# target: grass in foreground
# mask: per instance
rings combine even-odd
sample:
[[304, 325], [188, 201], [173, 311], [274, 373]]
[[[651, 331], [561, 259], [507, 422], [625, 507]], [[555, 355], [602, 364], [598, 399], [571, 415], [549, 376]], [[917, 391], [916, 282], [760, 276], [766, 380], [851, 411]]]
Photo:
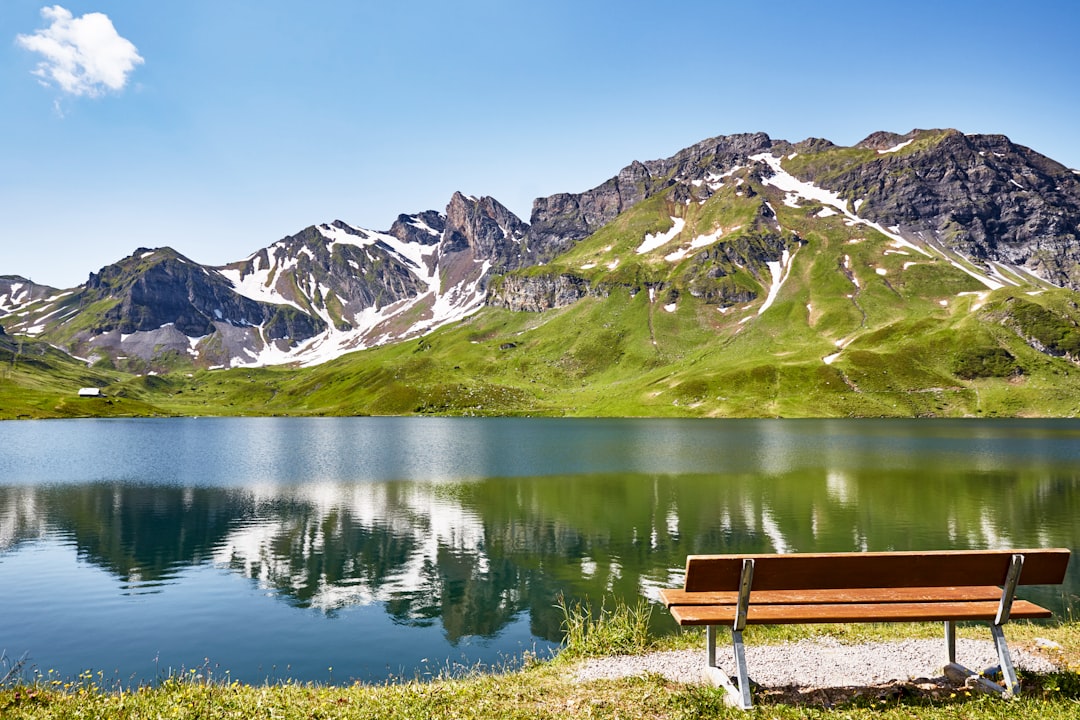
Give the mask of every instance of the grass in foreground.
[[[802, 700], [759, 698], [757, 709], [748, 714], [724, 705], [722, 692], [709, 687], [680, 685], [657, 676], [577, 683], [570, 668], [582, 657], [702, 645], [696, 632], [659, 640], [648, 635], [649, 606], [642, 605], [593, 611], [584, 605], [563, 605], [567, 644], [565, 650], [551, 661], [528, 661], [524, 668], [501, 674], [475, 674], [427, 682], [337, 687], [294, 683], [254, 686], [233, 682], [209, 682], [194, 672], [170, 677], [156, 684], [132, 690], [109, 689], [88, 672], [71, 684], [47, 679], [0, 688], [0, 718], [278, 718], [286, 720], [317, 718], [560, 718], [564, 717], [685, 719], [746, 717], [847, 719], [874, 718], [912, 718], [986, 720], [1002, 718], [1075, 719], [1080, 714], [1080, 623], [1067, 623], [1055, 626], [1015, 624], [1008, 635], [1016, 647], [1042, 636], [1061, 644], [1060, 659], [1066, 670], [1055, 674], [1024, 677], [1023, 696], [1011, 701], [967, 694], [962, 690], [944, 695], [921, 694], [904, 685], [827, 694], [814, 692]], [[934, 626], [907, 626], [895, 629], [871, 627], [854, 636], [856, 640], [897, 638], [936, 632]], [[789, 628], [759, 633], [753, 642], [774, 642], [836, 632], [832, 629]]]

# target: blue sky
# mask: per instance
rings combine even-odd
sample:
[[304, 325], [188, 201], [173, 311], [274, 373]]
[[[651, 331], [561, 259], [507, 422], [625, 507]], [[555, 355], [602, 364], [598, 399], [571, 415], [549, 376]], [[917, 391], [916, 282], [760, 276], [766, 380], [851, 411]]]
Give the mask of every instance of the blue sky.
[[453, 191], [493, 196], [527, 221], [533, 198], [597, 186], [631, 161], [665, 157], [708, 136], [760, 130], [792, 142], [816, 135], [849, 146], [874, 131], [937, 127], [1006, 135], [1071, 167], [1080, 168], [1080, 7], [1074, 2], [786, 2], [759, 3], [687, 0], [674, 4], [600, 0], [366, 2], [362, 0], [60, 0], [0, 0], [0, 274], [21, 274], [41, 283], [67, 288], [140, 247], [171, 246], [200, 263], [224, 265], [314, 223], [338, 219], [372, 229], [387, 229], [398, 213], [444, 208]]

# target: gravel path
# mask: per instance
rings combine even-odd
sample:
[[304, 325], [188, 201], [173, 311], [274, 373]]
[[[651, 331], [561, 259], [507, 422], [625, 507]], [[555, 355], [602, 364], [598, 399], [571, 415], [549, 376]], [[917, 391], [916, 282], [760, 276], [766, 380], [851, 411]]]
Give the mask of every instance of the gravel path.
[[[944, 640], [917, 640], [850, 645], [828, 637], [778, 645], [746, 646], [746, 658], [750, 678], [763, 687], [866, 687], [894, 681], [918, 678], [940, 681], [944, 657]], [[583, 681], [658, 673], [676, 682], [700, 683], [706, 654], [703, 648], [699, 650], [661, 652], [640, 656], [622, 656], [584, 660], [576, 670], [576, 680]], [[980, 670], [998, 664], [992, 641], [957, 639], [957, 661], [967, 667]], [[1014, 665], [1019, 669], [1037, 672], [1051, 672], [1057, 667], [1040, 653], [1010, 647]], [[720, 667], [732, 676], [735, 672], [730, 644], [718, 637], [717, 656]]]

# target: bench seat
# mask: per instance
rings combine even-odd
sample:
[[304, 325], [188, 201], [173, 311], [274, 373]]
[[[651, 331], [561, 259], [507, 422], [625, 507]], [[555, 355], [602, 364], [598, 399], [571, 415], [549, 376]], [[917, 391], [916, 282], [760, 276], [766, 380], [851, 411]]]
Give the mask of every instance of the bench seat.
[[[993, 585], [985, 586], [947, 587], [876, 588], [809, 590], [753, 590], [750, 595], [751, 604], [777, 605], [815, 603], [861, 603], [922, 602], [1000, 600], [1001, 588]], [[672, 588], [666, 588], [659, 591], [661, 601], [668, 607], [679, 605], [736, 605], [739, 595], [738, 591], [701, 591], [695, 592]]]
[[[993, 621], [999, 609], [999, 600], [966, 602], [900, 602], [878, 603], [831, 603], [768, 605], [751, 604], [747, 611], [746, 624], [788, 624], [897, 622], [954, 621]], [[737, 605], [688, 605], [669, 608], [679, 625], [716, 625], [733, 623], [736, 619]], [[1050, 611], [1027, 601], [1014, 601], [1010, 615], [1014, 619], [1041, 619], [1053, 617]]]

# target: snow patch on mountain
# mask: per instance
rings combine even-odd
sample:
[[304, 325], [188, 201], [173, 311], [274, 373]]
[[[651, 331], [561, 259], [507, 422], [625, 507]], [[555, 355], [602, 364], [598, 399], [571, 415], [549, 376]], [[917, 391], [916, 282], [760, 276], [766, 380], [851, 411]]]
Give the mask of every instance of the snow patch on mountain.
[[25, 317], [28, 313], [27, 308], [35, 303], [42, 303], [37, 312], [43, 312], [64, 297], [71, 295], [73, 291], [65, 291], [47, 298], [42, 296], [51, 289], [22, 278], [0, 279], [0, 313], [15, 315], [19, 317]]
[[737, 165], [722, 173], [718, 174], [712, 171], [706, 172], [702, 179], [694, 180], [690, 183], [695, 187], [701, 187], [702, 183], [712, 192], [718, 191], [723, 185], [725, 179], [744, 169], [742, 165]]
[[644, 254], [663, 246], [672, 240], [681, 233], [686, 224], [685, 219], [671, 216], [672, 226], [667, 232], [655, 234], [650, 233], [645, 235], [643, 241], [636, 250], [636, 254]]
[[0, 311], [11, 312], [17, 309], [30, 299], [30, 287], [25, 283], [13, 283], [7, 292], [0, 295]]
[[888, 154], [897, 152], [911, 144], [915, 140], [913, 138], [906, 141], [902, 142], [887, 149], [881, 150], [877, 150], [878, 154]]
[[408, 224], [429, 234], [434, 237], [440, 237], [441, 233], [431, 227], [426, 223], [418, 219], [412, 219]]
[[714, 232], [707, 234], [695, 236], [689, 245], [682, 247], [665, 256], [665, 260], [669, 262], [677, 262], [682, 260], [694, 251], [711, 245], [717, 242], [724, 233], [723, 228], [717, 228]]
[[779, 261], [767, 261], [766, 264], [770, 271], [772, 280], [768, 294], [764, 302], [758, 311], [758, 315], [764, 313], [774, 302], [782, 286], [790, 273], [791, 263], [791, 253], [785, 248]]
[[[437, 245], [422, 245], [418, 243], [403, 242], [391, 235], [349, 226], [353, 232], [334, 226], [322, 225], [317, 230], [330, 241], [330, 250], [336, 245], [351, 245], [361, 247], [381, 246], [384, 250], [388, 249], [414, 267], [419, 278], [424, 280], [431, 286], [431, 273], [423, 273], [419, 270], [425, 267], [425, 260], [438, 251]], [[434, 232], [431, 228], [421, 223], [427, 231]]]
[[1005, 286], [1005, 284], [992, 279], [981, 273], [950, 257], [949, 259], [950, 264], [954, 267], [969, 275], [983, 284], [991, 290], [996, 290]]
[[[238, 294], [253, 300], [266, 303], [289, 305], [298, 309], [303, 309], [299, 304], [286, 298], [274, 289], [272, 280], [277, 271], [274, 267], [260, 268], [256, 266], [254, 272], [242, 276], [240, 269], [222, 268], [218, 272], [230, 281]], [[261, 258], [252, 256], [257, 263]]]

